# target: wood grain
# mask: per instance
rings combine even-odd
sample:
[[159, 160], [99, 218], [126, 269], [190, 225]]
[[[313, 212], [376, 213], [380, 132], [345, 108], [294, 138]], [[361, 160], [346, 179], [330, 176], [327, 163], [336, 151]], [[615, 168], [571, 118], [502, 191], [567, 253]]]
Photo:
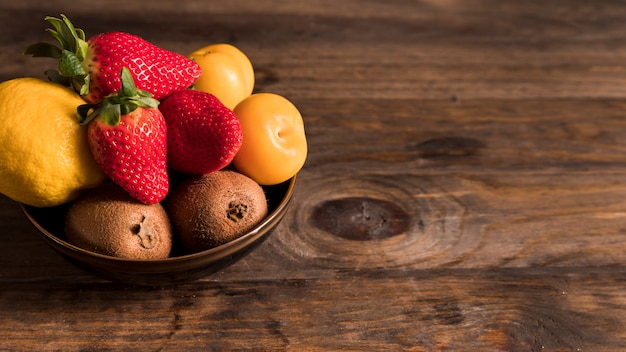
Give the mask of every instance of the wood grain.
[[138, 34], [157, 44], [184, 53], [211, 42], [231, 42], [246, 51], [256, 68], [256, 91], [272, 91], [292, 99], [304, 116], [310, 153], [299, 178], [292, 205], [282, 223], [264, 243], [234, 265], [199, 281], [168, 287], [136, 287], [108, 282], [76, 268], [48, 248], [11, 199], [0, 196], [0, 351], [186, 350], [281, 350], [542, 351], [626, 351], [626, 143], [626, 36], [626, 7], [621, 1], [504, 1], [488, 0], [402, 1], [249, 1], [207, 2], [199, 0], [136, 2], [113, 0], [91, 3], [25, 1], [0, 3], [0, 81], [21, 76], [40, 76], [50, 62], [24, 57], [20, 52], [30, 43], [46, 39], [44, 16], [65, 13], [89, 33], [118, 29]]
[[5, 338], [0, 347], [11, 350], [14, 346], [38, 346], [46, 350], [118, 350], [122, 346], [147, 350], [178, 349], [185, 345], [194, 350], [353, 350], [449, 350], [550, 351], [619, 350], [625, 348], [626, 298], [623, 289], [626, 272], [621, 269], [530, 270], [500, 269], [477, 272], [464, 270], [430, 271], [397, 270], [345, 272], [323, 279], [243, 280], [206, 281], [168, 289], [131, 289], [100, 283], [74, 285], [47, 283], [17, 283], [9, 285], [2, 291], [1, 310], [12, 314], [3, 327]]

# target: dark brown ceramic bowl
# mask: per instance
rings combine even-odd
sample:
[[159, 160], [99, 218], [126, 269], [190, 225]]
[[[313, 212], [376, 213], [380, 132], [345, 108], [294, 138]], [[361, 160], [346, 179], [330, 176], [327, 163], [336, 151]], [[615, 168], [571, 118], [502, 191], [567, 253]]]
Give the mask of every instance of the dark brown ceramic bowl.
[[64, 231], [64, 221], [68, 206], [62, 206], [46, 208], [38, 208], [26, 205], [22, 205], [23, 212], [39, 231], [45, 241], [60, 254], [74, 264], [83, 269], [109, 280], [138, 285], [165, 285], [195, 280], [215, 272], [235, 262], [263, 241], [282, 219], [287, 209], [295, 187], [296, 176], [278, 185], [264, 186], [268, 202], [268, 216], [250, 231], [238, 239], [208, 250], [192, 254], [177, 254], [175, 248], [171, 257], [161, 260], [129, 260], [95, 253], [78, 247], [66, 242]]

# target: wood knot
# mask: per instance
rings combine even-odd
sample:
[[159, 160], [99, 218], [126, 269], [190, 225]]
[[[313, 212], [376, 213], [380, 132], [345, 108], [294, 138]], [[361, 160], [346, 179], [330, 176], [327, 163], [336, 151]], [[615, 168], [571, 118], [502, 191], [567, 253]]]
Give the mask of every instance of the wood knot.
[[312, 215], [312, 224], [320, 229], [337, 236], [351, 240], [365, 241], [385, 239], [406, 232], [410, 224], [410, 216], [401, 208], [395, 204], [385, 200], [360, 197], [351, 197], [325, 201], [314, 208]]

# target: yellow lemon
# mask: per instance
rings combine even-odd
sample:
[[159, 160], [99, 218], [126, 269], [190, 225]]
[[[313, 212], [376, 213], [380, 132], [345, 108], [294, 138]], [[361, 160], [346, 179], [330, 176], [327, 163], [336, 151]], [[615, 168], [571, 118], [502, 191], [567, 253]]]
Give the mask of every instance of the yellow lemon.
[[55, 206], [71, 201], [81, 194], [82, 190], [96, 186], [104, 182], [105, 176], [98, 167], [89, 150], [85, 128], [78, 123], [76, 108], [84, 102], [78, 94], [60, 85], [40, 79], [26, 77], [13, 79], [0, 83], [0, 192], [13, 200], [37, 207]]

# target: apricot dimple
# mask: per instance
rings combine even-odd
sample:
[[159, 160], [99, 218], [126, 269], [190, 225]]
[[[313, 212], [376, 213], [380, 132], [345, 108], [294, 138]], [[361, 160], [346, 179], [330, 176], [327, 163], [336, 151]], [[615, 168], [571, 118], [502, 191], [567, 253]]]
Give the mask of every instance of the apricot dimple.
[[234, 112], [240, 121], [243, 137], [242, 146], [233, 159], [233, 165], [237, 170], [253, 179], [261, 185], [269, 185], [281, 183], [294, 176], [304, 165], [307, 155], [308, 149], [303, 119], [300, 113], [293, 103], [282, 96], [272, 93], [256, 93], [243, 100], [235, 107]]

